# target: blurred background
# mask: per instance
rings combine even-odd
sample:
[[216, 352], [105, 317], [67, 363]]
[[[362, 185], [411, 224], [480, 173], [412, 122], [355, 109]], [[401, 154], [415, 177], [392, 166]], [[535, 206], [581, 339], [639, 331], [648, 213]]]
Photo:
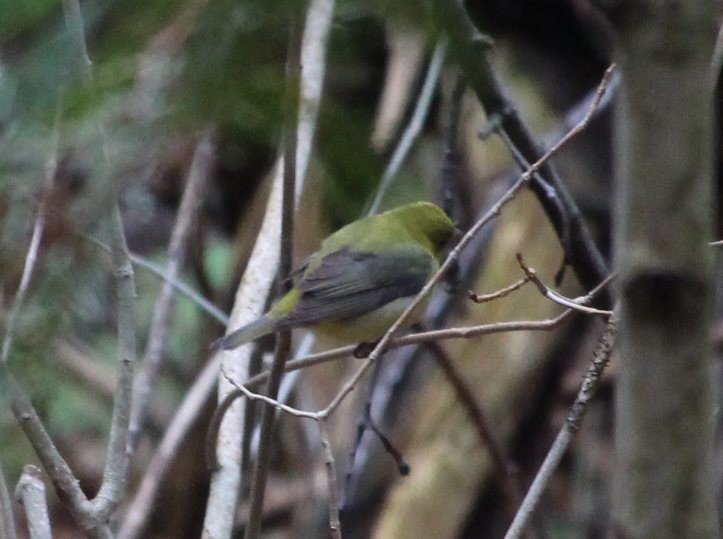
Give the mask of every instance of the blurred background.
[[[115, 295], [107, 253], [88, 238], [109, 242], [107, 201], [112, 185], [101, 171], [97, 123], [102, 122], [108, 142], [107, 165], [116, 181], [129, 250], [164, 268], [170, 237], [194, 157], [202, 140], [210, 145], [207, 174], [180, 279], [228, 313], [263, 216], [281, 140], [289, 2], [253, 0], [105, 0], [81, 3], [94, 82], [89, 92], [67, 42], [62, 4], [54, 0], [0, 1], [0, 320], [4, 324], [17, 289], [38, 209], [46, 207], [46, 225], [35, 273], [15, 329], [9, 364], [31, 396], [50, 433], [90, 497], [100, 485], [115, 384]], [[407, 348], [387, 354], [371, 383], [359, 388], [333, 417], [330, 426], [343, 496], [342, 524], [347, 537], [500, 537], [510, 520], [509, 502], [490, 458], [454, 388], [425, 350]], [[319, 117], [308, 175], [296, 218], [295, 259], [298, 265], [329, 232], [363, 215], [376, 193], [382, 174], [414, 112], [435, 50], [434, 21], [409, 2], [339, 0], [334, 7]], [[550, 332], [509, 333], [442, 342], [445, 353], [471, 391], [513, 470], [512, 481], [526, 489], [564, 419], [604, 325], [597, 319], [577, 315]], [[584, 0], [467, 2], [472, 19], [493, 41], [490, 56], [503, 87], [542, 146], [552, 143], [598, 83], [611, 58], [607, 26]], [[520, 171], [498, 136], [479, 137], [490, 125], [474, 94], [465, 87], [452, 61], [443, 64], [419, 137], [382, 200], [382, 209], [419, 199], [444, 203], [464, 231], [499, 196]], [[523, 191], [464, 254], [457, 280], [439, 288], [430, 308], [429, 326], [452, 327], [512, 320], [544, 320], [563, 311], [529, 286], [493, 302], [477, 305], [467, 300], [467, 289], [487, 294], [521, 279], [516, 252], [552, 287], [563, 259], [560, 243], [534, 195]], [[539, 537], [601, 537], [608, 523], [611, 464], [611, 385], [617, 366], [614, 359], [583, 426], [544, 497], [534, 527]], [[326, 488], [316, 429], [302, 420], [283, 416], [277, 425], [264, 513], [264, 533], [269, 537], [324, 537], [327, 532]], [[180, 294], [173, 308], [160, 376], [153, 388], [148, 420], [132, 463], [128, 501], [132, 499], [168, 423], [209, 356], [208, 344], [223, 333], [223, 326]], [[212, 395], [175, 456], [141, 537], [198, 537], [210, 488], [203, 441], [216, 398]], [[603, 253], [609, 253], [611, 173], [608, 105], [604, 105], [589, 128], [554, 161]], [[358, 361], [350, 358], [304, 370], [291, 389], [290, 402], [306, 410], [325, 406]], [[6, 402], [0, 403], [0, 463], [12, 489], [24, 465], [37, 460]], [[139, 351], [142, 358], [161, 282], [154, 274], [136, 267]], [[411, 469], [404, 477], [376, 435], [367, 430], [357, 445], [356, 432], [365, 408]], [[81, 533], [47, 483], [52, 523], [57, 537], [76, 537]], [[586, 293], [568, 268], [557, 289], [571, 297]], [[241, 536], [247, 503], [240, 503], [236, 532]], [[46, 180], [49, 158], [58, 158], [51, 183]], [[120, 526], [128, 503], [124, 503], [115, 520]], [[15, 506], [22, 536], [22, 510]], [[353, 469], [348, 455], [357, 447]]]

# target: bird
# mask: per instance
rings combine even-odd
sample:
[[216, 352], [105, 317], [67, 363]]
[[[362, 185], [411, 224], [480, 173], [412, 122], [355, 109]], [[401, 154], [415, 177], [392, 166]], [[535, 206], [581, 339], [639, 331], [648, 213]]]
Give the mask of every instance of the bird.
[[[293, 287], [258, 319], [233, 331], [212, 343], [212, 349], [229, 350], [277, 331], [300, 327], [308, 328], [318, 334], [348, 343], [372, 343], [382, 337], [439, 268], [441, 258], [456, 229], [453, 222], [441, 208], [431, 202], [415, 202], [375, 215], [362, 218], [343, 227], [326, 238], [321, 245], [292, 276]], [[411, 324], [422, 315], [424, 307], [422, 303], [410, 316], [407, 325]]]

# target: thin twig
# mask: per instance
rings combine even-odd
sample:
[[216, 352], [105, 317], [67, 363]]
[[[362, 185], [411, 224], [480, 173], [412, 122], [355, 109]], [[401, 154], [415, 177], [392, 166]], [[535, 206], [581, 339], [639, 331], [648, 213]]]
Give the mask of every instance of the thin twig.
[[7, 318], [0, 356], [0, 362], [7, 362], [11, 348], [14, 331], [19, 313], [24, 303], [36, 262], [45, 226], [45, 217], [48, 210], [47, 205], [53, 187], [58, 165], [58, 152], [61, 120], [64, 100], [61, 93], [58, 97], [48, 153], [45, 164], [45, 170], [43, 190], [41, 201], [35, 221], [30, 243], [27, 252], [20, 282]]
[[[164, 269], [155, 264], [143, 256], [130, 252], [131, 260], [134, 264], [147, 270], [172, 287], [179, 293], [185, 296], [200, 308], [212, 317], [225, 326], [229, 323], [229, 318], [224, 312], [183, 282], [167, 274]], [[83, 237], [104, 251], [110, 253], [110, 246], [95, 237], [86, 234], [82, 234]]]
[[522, 495], [514, 467], [501, 442], [497, 439], [481, 406], [471, 389], [457, 370], [444, 349], [437, 341], [429, 341], [426, 346], [431, 350], [434, 359], [451, 385], [458, 399], [468, 414], [483, 446], [488, 450], [492, 461], [494, 472], [499, 482], [505, 498], [505, 507], [508, 518], [513, 518], [522, 501]]
[[[279, 260], [279, 273], [282, 277], [279, 288], [279, 298], [291, 289], [291, 282], [284, 277], [292, 273], [293, 259], [293, 233], [296, 169], [298, 109], [298, 87], [301, 71], [300, 57], [301, 41], [301, 13], [299, 9], [293, 9], [290, 14], [285, 88], [285, 123], [281, 229]], [[276, 413], [272, 407], [262, 407], [260, 426], [259, 446], [255, 464], [251, 489], [249, 515], [244, 534], [245, 539], [255, 539], [259, 536], [261, 528], [263, 504], [271, 450], [272, 432]], [[287, 329], [278, 333], [275, 351], [266, 390], [269, 398], [276, 400], [285, 366], [291, 352], [291, 331]]]
[[[458, 0], [437, 0], [434, 4], [434, 20], [439, 21], [449, 38], [450, 54], [458, 63], [470, 87], [474, 91], [489, 117], [499, 116], [501, 129], [505, 131], [528, 163], [538, 161], [541, 153], [529, 129], [524, 123], [511, 101], [505, 96], [488, 56], [489, 42], [477, 29], [469, 17], [464, 4]], [[608, 272], [604, 260], [582, 220], [579, 209], [556, 173], [551, 163], [547, 162], [540, 169], [541, 175], [556, 193], [555, 198], [548, 198], [548, 192], [542, 184], [532, 181], [530, 185], [545, 211], [561, 241], [568, 235], [570, 252], [566, 253], [567, 259], [585, 288], [590, 288], [596, 283], [601, 281]], [[600, 96], [596, 95], [594, 102], [599, 104], [589, 108], [597, 109], [600, 102]], [[605, 304], [612, 304], [611, 296], [606, 296]]]
[[456, 263], [462, 250], [485, 225], [500, 214], [502, 208], [514, 198], [517, 193], [549, 159], [555, 155], [587, 126], [605, 92], [613, 67], [611, 66], [605, 73], [600, 83], [597, 94], [597, 99], [592, 103], [587, 115], [574, 127], [533, 164], [528, 169], [468, 231], [451, 251], [436, 273], [417, 295], [407, 308], [377, 344], [364, 363], [338, 393], [326, 408], [320, 412], [326, 418], [354, 388], [370, 367], [385, 349], [392, 336], [405, 321], [452, 265]]
[[[118, 303], [118, 346], [117, 350], [118, 370], [117, 390], [114, 403], [102, 482], [98, 493], [92, 502], [98, 522], [105, 523], [118, 505], [125, 492], [129, 460], [126, 450], [132, 401], [133, 370], [136, 359], [135, 294], [134, 277], [118, 203], [118, 188], [113, 178], [111, 168], [110, 145], [101, 121], [96, 118], [96, 129], [98, 133], [102, 152], [101, 177], [110, 181], [113, 198], [111, 202], [111, 256], [113, 272], [116, 283], [116, 295]], [[90, 93], [94, 92], [92, 66], [87, 49], [82, 14], [78, 0], [63, 0], [63, 11], [69, 37], [72, 41], [75, 64], [81, 71], [83, 80]]]
[[324, 418], [317, 421], [319, 427], [323, 456], [324, 454], [324, 464], [327, 476], [328, 492], [329, 520], [329, 528], [331, 539], [341, 539], [342, 535], [340, 517], [339, 511], [337, 474], [326, 421]]
[[26, 465], [16, 487], [16, 497], [24, 506], [27, 519], [29, 535], [31, 539], [52, 539], [52, 532], [46, 497], [45, 486], [41, 476], [41, 470], [33, 465]]
[[[132, 455], [139, 441], [151, 398], [152, 390], [156, 383], [161, 365], [175, 300], [174, 290], [169, 281], [164, 281], [156, 302], [144, 358], [135, 383], [133, 405], [129, 429], [129, 437], [127, 451]], [[169, 258], [165, 273], [172, 281], [177, 280], [184, 263], [192, 229], [202, 205], [213, 167], [214, 151], [211, 133], [206, 131], [200, 137], [192, 160], [188, 177], [174, 227], [172, 231], [168, 249]]]
[[0, 466], [0, 536], [9, 539], [16, 539], [17, 535], [16, 530], [12, 503], [3, 469]]
[[378, 213], [385, 194], [404, 161], [408, 155], [424, 125], [443, 65], [447, 47], [446, 40], [441, 40], [435, 47], [425, 78], [423, 86], [418, 99], [410, 122], [405, 129], [383, 174], [376, 192], [375, 197], [366, 214], [371, 215]]
[[251, 400], [263, 402], [271, 407], [296, 417], [317, 420], [318, 416], [316, 413], [303, 411], [287, 405], [275, 399], [259, 393], [252, 392], [243, 385], [238, 383], [222, 368], [221, 373], [226, 379], [231, 384], [247, 398]]
[[[518, 331], [548, 331], [557, 327], [577, 311], [568, 309], [556, 317], [546, 320], [502, 322], [475, 326], [434, 330], [409, 335], [389, 340], [388, 349], [409, 345], [424, 344], [428, 342], [456, 338], [470, 338], [482, 335]], [[285, 371], [290, 372], [350, 356], [357, 347], [352, 345], [314, 354], [303, 358], [286, 362]], [[219, 404], [209, 424], [207, 435], [209, 447], [215, 442], [221, 420], [229, 406], [237, 399], [245, 395], [241, 390], [235, 390], [227, 395]], [[588, 303], [610, 283], [614, 276], [612, 274], [585, 296], [577, 300], [582, 304]], [[267, 380], [269, 374], [267, 370], [251, 378], [244, 384], [245, 388], [250, 390], [259, 386]], [[209, 458], [208, 462], [213, 465], [214, 460]]]
[[544, 284], [537, 274], [535, 270], [527, 265], [519, 252], [516, 258], [525, 275], [526, 279], [534, 283], [541, 294], [552, 301], [566, 307], [573, 309], [578, 310], [587, 314], [600, 315], [607, 317], [612, 316], [612, 311], [596, 309], [582, 304], [577, 300], [568, 298], [552, 290]]
[[[297, 132], [297, 201], [306, 177], [317, 122], [326, 65], [325, 56], [335, 2], [331, 0], [312, 0], [308, 6], [301, 53], [303, 69], [301, 74], [300, 89], [301, 94]], [[241, 405], [231, 408], [219, 429], [216, 453], [220, 467], [212, 475], [206, 514], [204, 518], [204, 533], [212, 537], [225, 537], [231, 535], [241, 481], [240, 469], [244, 410]], [[239, 286], [231, 319], [234, 327], [251, 321], [261, 314], [257, 306], [263, 305], [278, 264], [277, 231], [280, 224], [280, 191], [281, 179], [276, 172], [264, 220], [245, 273]], [[242, 380], [248, 377], [247, 365], [252, 346], [244, 346], [234, 351], [221, 354], [223, 363], [232, 370], [234, 380]], [[219, 401], [234, 389], [224, 377], [219, 377]]]
[[495, 300], [506, 296], [520, 288], [530, 281], [529, 277], [525, 276], [526, 277], [506, 287], [504, 287], [494, 292], [487, 294], [478, 294], [472, 291], [467, 292], [469, 299], [476, 303], [483, 303]]
[[569, 411], [568, 416], [531, 485], [510, 527], [505, 535], [505, 539], [517, 539], [521, 536], [551, 477], [565, 453], [584, 416], [587, 405], [594, 395], [601, 375], [608, 363], [614, 344], [617, 329], [612, 317], [608, 320], [604, 331], [598, 342], [593, 358], [584, 378], [577, 396]]
[[93, 501], [100, 521], [105, 523], [124, 496], [127, 478], [129, 459], [126, 449], [128, 438], [128, 430], [131, 412], [133, 387], [133, 370], [137, 355], [136, 349], [135, 304], [136, 295], [133, 271], [124, 233], [119, 209], [116, 201], [113, 208], [112, 227], [112, 246], [113, 272], [116, 282], [116, 293], [118, 313], [118, 342], [116, 355], [118, 367], [117, 385], [102, 483], [98, 493]]
[[70, 467], [60, 454], [57, 448], [44, 427], [28, 396], [4, 364], [0, 363], [0, 369], [11, 399], [11, 409], [53, 483], [55, 489], [61, 499], [65, 500], [70, 513], [86, 534], [92, 537], [99, 537], [108, 538], [112, 536], [105, 523], [100, 523], [97, 518], [97, 512], [80, 488], [79, 483]]
[[[547, 320], [503, 322], [466, 327], [451, 328], [427, 331], [396, 338], [389, 341], [387, 349], [410, 345], [423, 344], [433, 341], [456, 338], [471, 338], [481, 335], [519, 331], [548, 331], [557, 327], [578, 311], [572, 309], [568, 309], [556, 317]], [[350, 356], [357, 347], [353, 346], [346, 346], [286, 362], [285, 371], [290, 372]], [[237, 389], [226, 396], [219, 404], [209, 424], [208, 431], [209, 444], [213, 444], [220, 423], [226, 411], [233, 401], [247, 395], [244, 391]], [[577, 300], [582, 304], [590, 303], [614, 278], [612, 274], [585, 296]], [[269, 371], [256, 375], [243, 384], [246, 390], [250, 392], [254, 388], [258, 387], [268, 379]], [[307, 417], [310, 412], [290, 408], [295, 412]]]

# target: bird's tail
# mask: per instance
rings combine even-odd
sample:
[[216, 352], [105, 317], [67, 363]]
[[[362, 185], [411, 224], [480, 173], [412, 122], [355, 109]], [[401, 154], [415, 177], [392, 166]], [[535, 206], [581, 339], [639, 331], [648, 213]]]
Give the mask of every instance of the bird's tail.
[[218, 350], [228, 350], [236, 348], [243, 344], [250, 342], [263, 336], [274, 332], [276, 328], [276, 321], [268, 316], [263, 316], [258, 319], [214, 341], [211, 345], [211, 349]]

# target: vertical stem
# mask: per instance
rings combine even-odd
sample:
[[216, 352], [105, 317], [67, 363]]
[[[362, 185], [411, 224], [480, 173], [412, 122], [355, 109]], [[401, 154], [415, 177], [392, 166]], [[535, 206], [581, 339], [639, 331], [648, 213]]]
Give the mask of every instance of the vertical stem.
[[17, 496], [24, 506], [27, 519], [29, 534], [31, 539], [52, 539], [52, 532], [46, 497], [45, 486], [42, 480], [40, 469], [32, 465], [26, 465], [24, 469], [17, 486], [16, 491]]
[[16, 531], [12, 503], [7, 486], [4, 471], [0, 467], [0, 536], [9, 539], [16, 539]]
[[[279, 268], [279, 286], [281, 294], [287, 292], [290, 285], [286, 278], [292, 271], [293, 219], [295, 197], [297, 132], [298, 90], [301, 70], [300, 55], [301, 19], [299, 10], [294, 10], [290, 20], [286, 80], [285, 105], [286, 109], [284, 147], [282, 215]], [[260, 443], [252, 481], [249, 518], [244, 537], [249, 539], [258, 537], [261, 529], [262, 509], [269, 461], [274, 420], [276, 415], [273, 406], [263, 406], [260, 428]], [[291, 352], [291, 332], [287, 330], [278, 333], [276, 349], [267, 387], [266, 395], [273, 399], [277, 396], [285, 364]]]

